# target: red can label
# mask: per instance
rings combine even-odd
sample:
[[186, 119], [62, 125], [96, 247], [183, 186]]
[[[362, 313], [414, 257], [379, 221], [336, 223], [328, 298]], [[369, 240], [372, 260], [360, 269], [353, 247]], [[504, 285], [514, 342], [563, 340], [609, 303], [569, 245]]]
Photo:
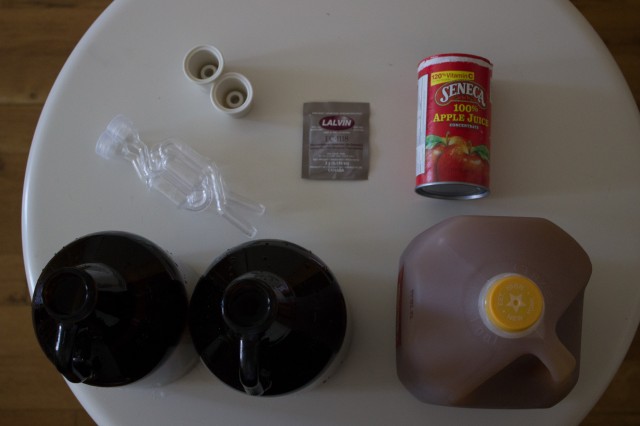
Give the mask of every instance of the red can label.
[[463, 54], [446, 54], [428, 57], [421, 62], [418, 68], [418, 112], [417, 135], [416, 176], [416, 190], [419, 194], [439, 198], [467, 199], [484, 197], [489, 193], [489, 167], [491, 111], [490, 86], [492, 64], [487, 60], [478, 56]]

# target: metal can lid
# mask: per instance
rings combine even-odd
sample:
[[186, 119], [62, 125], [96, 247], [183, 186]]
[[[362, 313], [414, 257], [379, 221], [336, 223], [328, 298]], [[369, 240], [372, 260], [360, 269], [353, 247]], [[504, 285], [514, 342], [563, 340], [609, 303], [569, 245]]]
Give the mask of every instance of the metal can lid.
[[419, 71], [425, 68], [425, 67], [440, 63], [455, 62], [470, 62], [491, 69], [493, 68], [493, 64], [487, 59], [481, 56], [463, 53], [446, 53], [444, 54], [439, 54], [426, 57], [419, 63], [418, 70]]
[[415, 189], [416, 193], [428, 197], [441, 199], [462, 200], [468, 200], [482, 198], [489, 195], [490, 191], [487, 187], [469, 183], [461, 182], [433, 182], [418, 186]]

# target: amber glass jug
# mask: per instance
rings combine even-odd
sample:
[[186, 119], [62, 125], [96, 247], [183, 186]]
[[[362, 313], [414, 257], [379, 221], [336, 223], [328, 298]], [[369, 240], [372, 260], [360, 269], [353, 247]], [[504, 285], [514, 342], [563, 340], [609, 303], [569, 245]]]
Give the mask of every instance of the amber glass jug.
[[32, 303], [33, 325], [39, 344], [48, 358], [69, 382], [105, 387], [126, 385], [143, 379], [148, 385], [160, 385], [170, 382], [186, 372], [197, 358], [190, 342], [186, 328], [188, 301], [183, 275], [169, 255], [153, 243], [139, 236], [122, 232], [102, 232], [80, 238], [61, 249], [47, 264], [35, 286]]
[[398, 285], [397, 323], [397, 372], [401, 381], [415, 397], [425, 402], [441, 405], [494, 408], [533, 408], [550, 407], [565, 397], [577, 382], [579, 371], [583, 294], [591, 274], [591, 264], [588, 255], [570, 235], [548, 220], [536, 218], [463, 216], [445, 220], [417, 236], [401, 255]]
[[235, 247], [216, 259], [198, 282], [191, 300], [189, 311], [189, 324], [195, 346], [203, 362], [220, 380], [238, 391], [254, 396], [274, 396], [287, 394], [323, 382], [336, 370], [348, 347], [349, 325], [346, 303], [338, 283], [329, 269], [319, 258], [300, 246], [281, 240], [257, 240]]

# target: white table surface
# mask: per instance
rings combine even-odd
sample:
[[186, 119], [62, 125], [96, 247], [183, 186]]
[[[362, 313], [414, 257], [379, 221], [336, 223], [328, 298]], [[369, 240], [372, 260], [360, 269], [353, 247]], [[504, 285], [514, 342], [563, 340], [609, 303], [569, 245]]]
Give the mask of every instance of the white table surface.
[[[216, 162], [234, 191], [264, 203], [268, 213], [255, 221], [259, 238], [284, 238], [312, 250], [330, 266], [344, 289], [354, 320], [353, 342], [343, 366], [329, 382], [307, 392], [276, 398], [252, 398], [227, 388], [200, 364], [181, 380], [160, 389], [102, 389], [72, 384], [71, 389], [98, 424], [136, 425], [215, 424], [309, 425], [470, 424], [576, 424], [590, 411], [619, 366], [640, 320], [640, 166], [640, 117], [624, 79], [601, 40], [569, 2], [560, 0], [430, 0], [249, 0], [115, 1], [91, 28], [70, 57], [51, 91], [34, 136], [24, 189], [23, 238], [25, 261], [30, 291], [47, 261], [65, 244], [88, 233], [112, 229], [136, 232], [167, 249], [199, 274], [223, 251], [247, 240], [219, 217], [178, 210], [160, 194], [147, 192], [129, 164], [104, 161], [93, 153], [96, 139], [112, 117], [121, 112], [132, 118], [147, 143], [175, 136]], [[585, 298], [580, 381], [566, 399], [551, 409], [522, 411], [459, 409], [421, 404], [405, 390], [396, 377], [394, 337], [397, 264], [401, 252], [414, 235], [445, 218], [465, 214], [547, 217], [573, 235], [592, 257], [593, 273]], [[477, 201], [446, 201], [423, 198], [413, 192], [416, 118], [416, 66], [423, 57], [443, 52], [467, 52], [487, 57], [493, 62], [492, 195]], [[371, 103], [371, 172], [367, 182], [324, 182], [301, 180], [302, 103], [321, 100], [360, 101]], [[181, 60], [190, 48], [207, 42], [222, 50], [227, 69], [243, 73], [254, 83], [255, 107], [246, 118], [235, 120], [212, 109], [206, 92], [183, 77]]]

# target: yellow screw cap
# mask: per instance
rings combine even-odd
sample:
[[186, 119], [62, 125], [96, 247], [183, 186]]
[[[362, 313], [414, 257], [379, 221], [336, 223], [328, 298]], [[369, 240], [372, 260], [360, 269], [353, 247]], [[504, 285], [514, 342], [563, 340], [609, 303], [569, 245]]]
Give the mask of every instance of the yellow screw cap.
[[484, 307], [487, 319], [499, 330], [510, 334], [525, 332], [537, 324], [542, 316], [544, 308], [544, 298], [538, 286], [530, 279], [518, 274], [504, 274], [496, 277], [489, 282], [484, 298]]

